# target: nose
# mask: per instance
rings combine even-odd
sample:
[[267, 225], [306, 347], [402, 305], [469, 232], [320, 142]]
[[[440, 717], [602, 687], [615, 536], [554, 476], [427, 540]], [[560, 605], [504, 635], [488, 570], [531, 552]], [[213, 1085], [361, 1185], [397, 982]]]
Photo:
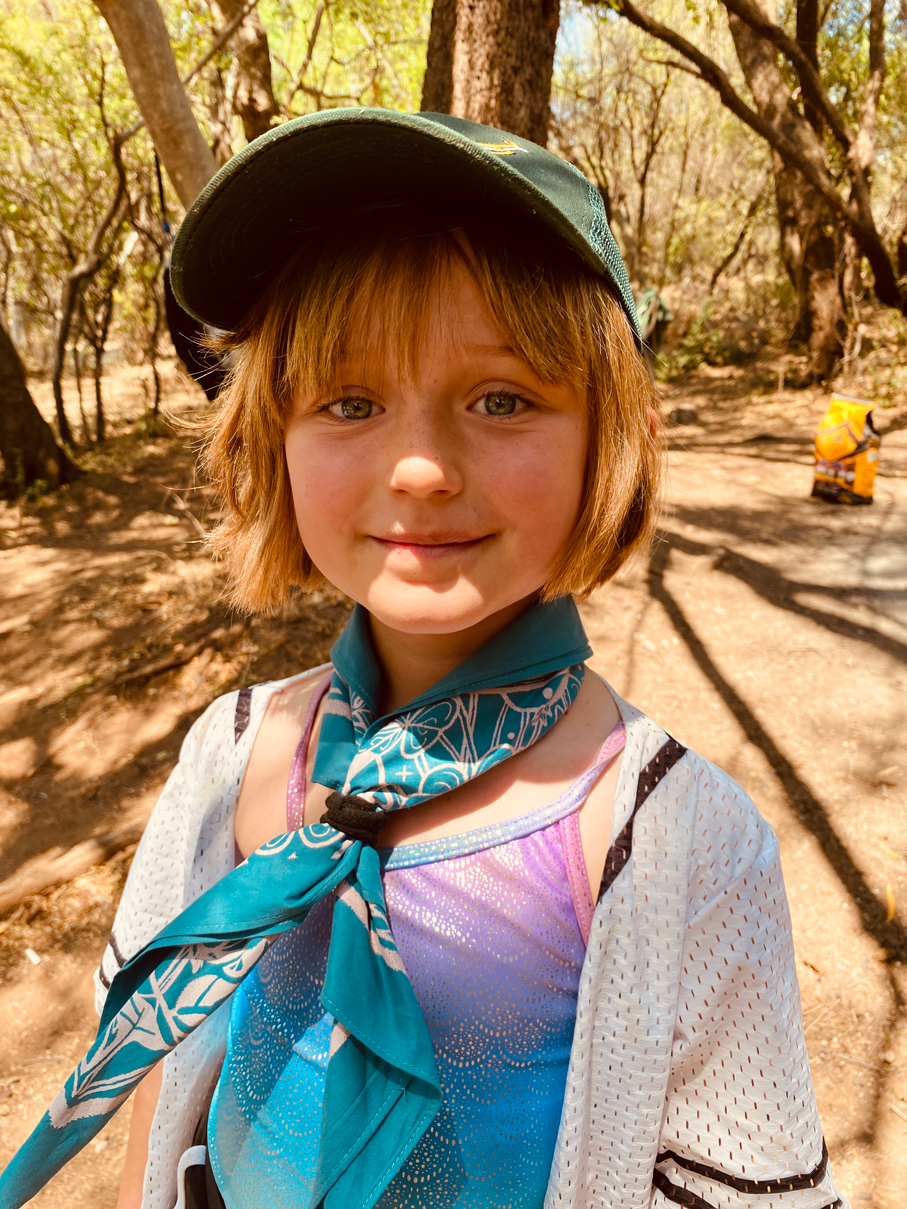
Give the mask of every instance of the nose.
[[389, 475], [388, 486], [392, 492], [406, 494], [421, 498], [426, 498], [438, 494], [448, 496], [457, 494], [462, 486], [462, 478], [449, 463], [423, 453], [411, 452], [397, 459]]
[[445, 425], [422, 423], [414, 430], [410, 428], [405, 445], [393, 457], [387, 480], [388, 489], [395, 494], [405, 494], [424, 500], [433, 496], [448, 497], [458, 494], [463, 489], [463, 479], [450, 432], [444, 432]]

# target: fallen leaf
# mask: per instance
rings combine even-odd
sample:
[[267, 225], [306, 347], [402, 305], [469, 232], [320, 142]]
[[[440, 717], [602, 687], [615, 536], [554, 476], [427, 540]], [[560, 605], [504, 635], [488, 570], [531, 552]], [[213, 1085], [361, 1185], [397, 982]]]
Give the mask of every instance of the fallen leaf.
[[900, 861], [902, 858], [900, 854], [883, 844], [879, 844], [878, 846], [883, 853], [892, 859]]
[[891, 921], [894, 917], [896, 913], [896, 908], [894, 892], [890, 884], [886, 885], [887, 911], [887, 920]]

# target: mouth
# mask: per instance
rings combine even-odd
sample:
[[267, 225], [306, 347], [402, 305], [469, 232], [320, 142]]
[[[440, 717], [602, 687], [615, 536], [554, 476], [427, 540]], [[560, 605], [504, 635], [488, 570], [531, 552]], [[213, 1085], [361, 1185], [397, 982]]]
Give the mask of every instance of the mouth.
[[491, 535], [484, 535], [477, 537], [446, 533], [434, 535], [413, 534], [389, 538], [383, 538], [372, 535], [371, 539], [388, 553], [406, 554], [419, 560], [434, 560], [467, 554], [490, 540]]

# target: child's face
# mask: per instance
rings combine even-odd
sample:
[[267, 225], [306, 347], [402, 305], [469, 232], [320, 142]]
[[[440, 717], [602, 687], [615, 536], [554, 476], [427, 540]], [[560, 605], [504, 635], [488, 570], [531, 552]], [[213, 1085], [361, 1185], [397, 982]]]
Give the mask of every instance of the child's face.
[[575, 527], [580, 507], [587, 451], [586, 404], [582, 387], [569, 381], [551, 386], [511, 351], [466, 269], [454, 268], [450, 288], [440, 290], [411, 382], [391, 357], [366, 357], [377, 331], [359, 322], [338, 374], [341, 388], [323, 397], [298, 397], [286, 431], [286, 452], [300, 537], [322, 575], [389, 627], [407, 633], [451, 633], [470, 627], [534, 594], [547, 579]]

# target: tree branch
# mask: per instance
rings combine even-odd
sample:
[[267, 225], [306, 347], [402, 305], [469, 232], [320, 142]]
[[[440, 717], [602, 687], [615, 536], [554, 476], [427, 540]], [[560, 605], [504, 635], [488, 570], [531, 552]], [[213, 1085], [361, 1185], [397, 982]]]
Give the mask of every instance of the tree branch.
[[[612, 0], [615, 10], [640, 29], [663, 42], [688, 59], [698, 68], [702, 79], [718, 92], [723, 104], [802, 174], [848, 224], [859, 223], [859, 216], [853, 213], [835, 187], [830, 175], [821, 171], [815, 163], [810, 160], [781, 132], [749, 106], [735, 90], [728, 76], [720, 66], [681, 35], [637, 9], [631, 0]], [[586, 0], [595, 4], [599, 0]]]
[[865, 89], [858, 132], [854, 141], [853, 158], [862, 171], [866, 171], [871, 167], [874, 151], [875, 128], [879, 102], [886, 69], [884, 42], [885, 27], [884, 22], [885, 0], [871, 0], [869, 31], [869, 75]]
[[366, 42], [367, 46], [375, 53], [376, 60], [380, 58], [389, 74], [394, 88], [395, 102], [400, 103], [403, 93], [399, 78], [393, 66], [392, 62], [380, 47], [366, 25], [361, 20], [355, 19], [354, 24]]
[[210, 48], [205, 54], [182, 79], [183, 86], [188, 87], [221, 48], [226, 44], [249, 14], [255, 9], [260, 0], [248, 0], [248, 2], [221, 31], [215, 38]]
[[754, 31], [776, 46], [795, 67], [804, 92], [820, 112], [845, 152], [850, 150], [850, 133], [838, 111], [833, 105], [819, 74], [809, 56], [800, 44], [789, 36], [762, 11], [755, 0], [723, 0], [724, 6], [748, 25]]
[[692, 76], [697, 79], [702, 79], [701, 73], [693, 67], [678, 60], [663, 59], [642, 55], [642, 60], [649, 63], [676, 69]]
[[118, 212], [126, 192], [126, 174], [122, 156], [123, 137], [114, 132], [111, 142], [112, 155], [116, 174], [116, 185], [113, 197], [104, 215], [93, 233], [84, 257], [81, 262], [74, 267], [70, 275], [74, 277], [87, 277], [92, 276], [109, 253], [102, 250], [106, 235]]
[[719, 278], [735, 259], [748, 233], [768, 187], [768, 178], [766, 178], [756, 196], [751, 202], [746, 214], [744, 221], [733, 246], [713, 272], [707, 295], [712, 295]]
[[110, 143], [116, 175], [116, 186], [110, 204], [93, 232], [84, 255], [65, 276], [60, 307], [60, 319], [55, 343], [52, 384], [61, 440], [73, 443], [64, 409], [61, 382], [72, 318], [85, 283], [96, 273], [111, 249], [104, 246], [108, 231], [116, 228], [116, 220], [127, 192], [126, 174], [122, 156], [123, 137], [115, 132]]
[[[818, 72], [819, 68], [818, 54], [819, 12], [819, 0], [796, 0], [796, 41], [814, 69]], [[821, 114], [808, 96], [804, 100], [804, 116], [818, 135], [822, 136], [824, 123]]]
[[[720, 66], [681, 35], [637, 9], [631, 0], [610, 0], [614, 10], [644, 32], [664, 43], [693, 63], [699, 70], [702, 79], [717, 92], [724, 106], [762, 138], [820, 194], [826, 199], [832, 209], [853, 233], [872, 267], [877, 295], [882, 302], [907, 313], [907, 290], [900, 285], [871, 213], [865, 178], [855, 165], [853, 172], [855, 202], [844, 201], [827, 169], [810, 159], [782, 132], [750, 107], [735, 90], [728, 76]], [[585, 0], [597, 5], [601, 0]]]
[[755, 0], [723, 0], [727, 9], [739, 17], [755, 32], [774, 44], [789, 60], [796, 70], [804, 92], [819, 110], [845, 152], [849, 154], [852, 138], [839, 112], [833, 104], [817, 71], [802, 46], [764, 14]]
[[288, 93], [284, 107], [289, 114], [292, 102], [296, 94], [301, 88], [305, 75], [311, 63], [320, 29], [321, 23], [325, 10], [325, 3], [321, 2], [317, 7], [308, 41], [306, 52], [301, 65]]
[[[183, 86], [188, 88], [218, 52], [230, 39], [236, 32], [246, 17], [258, 4], [260, 0], [248, 0], [247, 4], [236, 15], [216, 36], [208, 50], [202, 57], [181, 79]], [[139, 118], [136, 123], [121, 136], [121, 145], [130, 140], [146, 125], [144, 118]]]
[[[838, 110], [832, 102], [819, 75], [808, 54], [798, 42], [792, 39], [763, 13], [756, 0], [723, 0], [727, 9], [741, 19], [756, 33], [778, 47], [795, 67], [805, 95], [826, 121], [845, 154], [851, 170], [854, 197], [863, 223], [874, 228], [871, 210], [871, 199], [863, 165], [852, 135]], [[880, 5], [882, 10], [879, 20], [879, 51], [882, 61], [882, 74], [884, 74], [884, 51], [882, 47], [884, 0], [872, 0], [873, 10]], [[873, 77], [871, 73], [867, 91], [869, 95]], [[869, 163], [872, 158], [871, 140], [869, 144]], [[881, 74], [877, 82], [880, 93], [882, 79]], [[877, 105], [878, 92], [874, 98]]]

